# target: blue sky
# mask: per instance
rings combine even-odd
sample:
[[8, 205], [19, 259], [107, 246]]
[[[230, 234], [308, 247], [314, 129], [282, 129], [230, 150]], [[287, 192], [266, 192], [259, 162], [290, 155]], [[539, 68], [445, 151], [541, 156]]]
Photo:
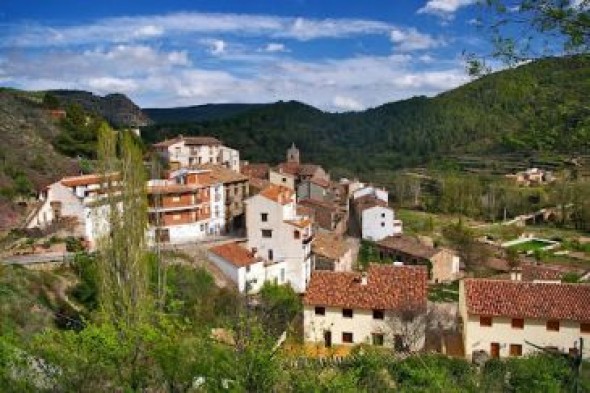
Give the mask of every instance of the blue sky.
[[434, 95], [469, 81], [464, 69], [461, 51], [482, 51], [488, 43], [472, 23], [479, 12], [474, 0], [289, 0], [143, 1], [103, 0], [95, 2], [68, 0], [21, 1], [5, 0], [0, 9], [0, 85], [33, 90], [61, 88], [82, 89], [102, 94], [121, 91], [143, 107], [165, 107], [227, 102], [268, 102], [294, 99], [331, 111], [358, 110], [417, 95]]

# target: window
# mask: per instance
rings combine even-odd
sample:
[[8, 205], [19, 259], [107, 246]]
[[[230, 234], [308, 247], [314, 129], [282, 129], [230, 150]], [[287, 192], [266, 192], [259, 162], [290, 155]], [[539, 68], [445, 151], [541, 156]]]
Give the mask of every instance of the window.
[[272, 249], [269, 249], [268, 252], [268, 258], [271, 262], [274, 258], [274, 254]]
[[261, 221], [263, 222], [267, 222], [268, 220], [268, 213], [261, 213]]
[[580, 332], [583, 333], [590, 333], [590, 323], [586, 322], [588, 323], [580, 323]]
[[300, 232], [296, 230], [294, 232], [294, 239], [300, 239]]
[[325, 307], [315, 307], [315, 315], [319, 315], [324, 316], [325, 314]]
[[382, 213], [381, 216], [383, 218], [385, 218], [385, 213]]
[[485, 326], [487, 327], [492, 326], [492, 317], [480, 316], [480, 326]]
[[382, 227], [385, 227], [385, 223], [383, 221], [381, 224]]
[[524, 319], [518, 318], [513, 318], [511, 322], [511, 325], [513, 329], [523, 329], [524, 327]]
[[342, 316], [345, 318], [353, 318], [353, 310], [351, 309], [342, 309]]
[[272, 230], [264, 229], [260, 231], [262, 232], [261, 233], [263, 238], [271, 238], [272, 236]]
[[345, 343], [353, 343], [353, 333], [349, 332], [343, 332], [342, 335], [342, 342]]
[[284, 182], [285, 184], [287, 180], [284, 176], [282, 179], [283, 184]]
[[518, 344], [510, 344], [509, 350], [510, 356], [516, 357], [518, 356], [522, 356], [522, 345]]
[[557, 320], [549, 320], [548, 322], [547, 320], [546, 327], [547, 331], [559, 331], [560, 325], [559, 321]]
[[383, 346], [384, 344], [384, 335], [381, 333], [373, 333], [372, 336], [372, 344], [376, 346]]
[[384, 310], [378, 309], [374, 309], [373, 312], [373, 319], [377, 319], [382, 320], [384, 319]]

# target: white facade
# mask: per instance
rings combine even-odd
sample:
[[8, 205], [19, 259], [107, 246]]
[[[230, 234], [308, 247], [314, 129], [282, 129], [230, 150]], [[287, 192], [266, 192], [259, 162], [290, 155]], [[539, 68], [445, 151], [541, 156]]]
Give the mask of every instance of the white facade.
[[[413, 337], [406, 339], [401, 338], [401, 344], [410, 344], [410, 350], [414, 351], [423, 348], [425, 340], [425, 325], [421, 319], [415, 322], [413, 326], [404, 328], [394, 313], [390, 311], [385, 311], [382, 319], [374, 318], [373, 310], [363, 309], [353, 309], [351, 318], [343, 316], [343, 307], [324, 307], [318, 304], [317, 306], [304, 306], [304, 341], [326, 344], [326, 332], [330, 332], [330, 345], [347, 345], [370, 344], [381, 345], [374, 342], [374, 335], [383, 335], [383, 347], [394, 347], [396, 343], [396, 334], [399, 338], [402, 332], [413, 332]], [[352, 333], [352, 342], [343, 342], [344, 333]], [[316, 313], [316, 307], [323, 308], [324, 315]]]
[[366, 209], [361, 212], [361, 222], [362, 238], [368, 240], [375, 241], [379, 241], [387, 237], [402, 233], [401, 221], [395, 220], [395, 216], [393, 210], [387, 207], [375, 206]]
[[[590, 338], [590, 332], [582, 332], [580, 321], [564, 320], [559, 320], [558, 331], [548, 329], [547, 323], [549, 319], [532, 318], [523, 318], [522, 327], [520, 327], [520, 322], [513, 327], [514, 318], [507, 316], [495, 316], [491, 317], [476, 315], [468, 313], [465, 294], [464, 280], [460, 283], [459, 311], [463, 321], [463, 338], [466, 358], [470, 359], [475, 351], [483, 351], [490, 355], [497, 349], [499, 357], [522, 356], [540, 351], [531, 344], [541, 347], [548, 347], [555, 348], [562, 352], [567, 353], [579, 344], [579, 339], [584, 338], [587, 342]], [[583, 356], [586, 357], [590, 356], [590, 348], [585, 346]], [[514, 350], [521, 349], [521, 355], [515, 355]]]
[[91, 249], [95, 249], [98, 238], [111, 230], [108, 222], [109, 214], [109, 206], [101, 203], [101, 196], [99, 192], [101, 185], [97, 183], [83, 184], [70, 186], [64, 185], [61, 181], [74, 182], [78, 179], [84, 179], [93, 175], [65, 178], [48, 186], [45, 192], [40, 195], [41, 204], [26, 221], [26, 228], [39, 228], [44, 229], [60, 219], [75, 219], [75, 225], [72, 235], [82, 237], [88, 242]]
[[224, 202], [225, 198], [225, 189], [223, 183], [216, 183], [211, 185], [210, 192], [211, 217], [208, 227], [208, 235], [219, 235], [223, 232], [225, 225], [225, 213], [226, 211]]
[[223, 165], [239, 173], [239, 168], [240, 156], [237, 150], [216, 143], [206, 144], [191, 144], [186, 142], [181, 136], [174, 143], [170, 143], [166, 148], [159, 150], [160, 155], [166, 160], [170, 162], [176, 162], [181, 167], [185, 167], [206, 164], [214, 164]]
[[270, 183], [280, 186], [286, 187], [292, 190], [295, 190], [296, 177], [292, 174], [279, 172], [271, 169], [269, 172], [269, 179]]
[[[256, 251], [257, 255], [266, 261], [267, 269], [276, 270], [270, 266], [276, 263], [284, 263], [286, 268], [286, 282], [290, 283], [296, 292], [305, 292], [312, 270], [311, 241], [313, 236], [311, 223], [307, 218], [296, 216], [296, 209], [295, 196], [293, 192], [281, 187], [280, 199], [283, 196], [289, 200], [279, 202], [264, 196], [265, 189], [259, 194], [250, 198], [246, 202], [246, 221], [248, 241], [248, 248]], [[278, 189], [278, 186], [269, 186], [274, 189]]]

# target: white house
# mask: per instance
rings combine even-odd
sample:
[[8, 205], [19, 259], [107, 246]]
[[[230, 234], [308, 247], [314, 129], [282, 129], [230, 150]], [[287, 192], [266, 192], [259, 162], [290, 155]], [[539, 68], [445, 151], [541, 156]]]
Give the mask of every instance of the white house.
[[194, 137], [186, 137], [179, 135], [178, 137], [154, 144], [154, 147], [158, 154], [168, 162], [172, 168], [177, 169], [183, 167], [205, 164], [215, 164], [222, 165], [237, 172], [240, 172], [240, 157], [238, 151], [223, 145], [221, 141], [213, 137], [204, 136]]
[[[554, 349], [567, 353], [576, 353], [579, 338], [590, 339], [590, 285], [554, 283], [475, 279], [465, 279], [460, 284], [459, 308], [463, 323], [463, 338], [466, 357], [471, 358], [474, 353], [482, 351], [493, 357], [523, 356], [539, 350], [534, 346]], [[583, 355], [590, 356], [590, 351], [586, 345]]]
[[362, 197], [367, 196], [373, 196], [377, 199], [382, 201], [388, 204], [388, 191], [384, 189], [379, 188], [372, 186], [367, 186], [359, 188], [352, 190], [352, 199], [355, 200]]
[[234, 242], [211, 247], [208, 252], [209, 259], [230, 279], [235, 283], [241, 293], [257, 293], [266, 281], [282, 284], [287, 284], [287, 266], [286, 262], [272, 263], [268, 264], [261, 258], [251, 251], [247, 249], [245, 244]]
[[308, 290], [304, 298], [304, 339], [308, 342], [314, 342], [329, 347], [333, 345], [353, 345], [361, 343], [391, 347], [401, 351], [418, 350], [424, 346], [426, 325], [427, 293], [427, 272], [424, 266], [375, 265], [371, 265], [366, 273], [348, 272], [314, 271]]
[[248, 243], [248, 248], [258, 256], [264, 259], [267, 270], [280, 269], [272, 265], [285, 263], [286, 269], [286, 280], [298, 293], [305, 292], [312, 268], [312, 262], [311, 243], [313, 239], [312, 224], [308, 217], [296, 215], [296, 209], [295, 192], [285, 187], [274, 185], [269, 185], [258, 194], [246, 200], [246, 220]]
[[361, 232], [361, 237], [366, 240], [379, 241], [389, 236], [400, 235], [403, 231], [402, 220], [396, 220], [393, 209], [388, 207], [388, 193], [386, 190], [377, 188], [372, 186], [368, 186], [352, 192], [352, 204]]
[[[108, 221], [108, 206], [101, 202], [104, 195], [105, 177], [100, 175], [93, 174], [77, 176], [65, 177], [59, 181], [48, 186], [39, 196], [40, 204], [28, 217], [25, 224], [25, 228], [39, 228], [44, 229], [55, 223], [62, 222], [68, 222], [74, 227], [70, 228], [74, 236], [83, 237], [89, 244], [90, 248], [95, 248], [98, 237], [108, 232], [109, 228]], [[108, 179], [113, 186], [117, 182], [116, 175]]]

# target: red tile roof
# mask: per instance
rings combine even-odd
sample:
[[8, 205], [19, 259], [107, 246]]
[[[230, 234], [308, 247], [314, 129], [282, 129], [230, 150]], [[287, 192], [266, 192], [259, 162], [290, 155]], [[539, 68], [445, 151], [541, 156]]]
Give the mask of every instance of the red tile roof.
[[269, 175], [270, 168], [269, 164], [263, 163], [250, 163], [252, 164], [243, 165], [240, 172], [250, 177], [266, 180], [268, 179]]
[[427, 269], [423, 266], [400, 266], [371, 264], [367, 273], [367, 285], [361, 284], [361, 272], [345, 272], [313, 271], [309, 286], [304, 298], [304, 305], [317, 305], [352, 308], [396, 310], [410, 308], [416, 308], [425, 309], [427, 301]]
[[330, 259], [337, 260], [346, 254], [350, 249], [350, 247], [342, 236], [335, 233], [318, 232], [315, 236], [312, 247], [314, 254]]
[[254, 256], [250, 251], [238, 244], [239, 243], [233, 242], [235, 243], [228, 243], [212, 247], [209, 251], [214, 254], [224, 259], [232, 264], [237, 267], [246, 267], [260, 260]]
[[[73, 187], [85, 185], [95, 184], [99, 184], [104, 177], [102, 174], [89, 174], [85, 175], [65, 177], [60, 180], [61, 184], [67, 187]], [[120, 174], [112, 174], [109, 176], [111, 180], [115, 180], [120, 178]]]
[[580, 321], [590, 321], [590, 285], [580, 284], [540, 283], [476, 279], [464, 279], [464, 295], [468, 313], [473, 315], [496, 316], [501, 316], [521, 318], [571, 320]]
[[336, 212], [340, 209], [337, 204], [330, 202], [316, 199], [312, 199], [306, 198], [307, 199], [302, 199], [298, 201], [298, 205], [302, 205], [312, 209], [320, 209], [327, 210], [331, 212]]
[[388, 203], [380, 199], [373, 195], [367, 195], [354, 199], [353, 202], [358, 212], [363, 211], [370, 208], [378, 206], [383, 207], [388, 207]]
[[285, 220], [284, 222], [290, 225], [300, 228], [305, 228], [311, 225], [312, 221], [310, 219], [304, 218], [306, 219], [289, 220]]
[[294, 191], [286, 187], [281, 186], [272, 184], [260, 192], [260, 196], [261, 195], [269, 199], [284, 205], [290, 203], [294, 194]]

